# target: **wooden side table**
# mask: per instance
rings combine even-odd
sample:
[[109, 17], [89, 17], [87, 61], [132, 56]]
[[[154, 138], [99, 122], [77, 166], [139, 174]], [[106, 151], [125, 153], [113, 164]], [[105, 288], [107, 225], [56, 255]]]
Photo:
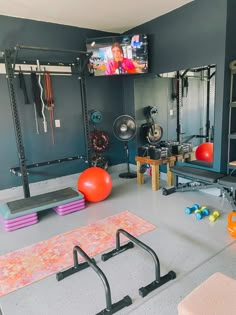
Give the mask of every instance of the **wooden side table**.
[[137, 184], [141, 185], [144, 184], [144, 174], [140, 172], [140, 168], [142, 164], [149, 164], [151, 165], [152, 173], [152, 190], [155, 191], [159, 189], [160, 189], [160, 165], [165, 164], [167, 165], [167, 185], [172, 187], [173, 183], [173, 175], [171, 171], [170, 172], [170, 167], [172, 167], [175, 163], [176, 159], [175, 155], [165, 159], [154, 160], [148, 157], [144, 157], [136, 156], [135, 158], [137, 165]]

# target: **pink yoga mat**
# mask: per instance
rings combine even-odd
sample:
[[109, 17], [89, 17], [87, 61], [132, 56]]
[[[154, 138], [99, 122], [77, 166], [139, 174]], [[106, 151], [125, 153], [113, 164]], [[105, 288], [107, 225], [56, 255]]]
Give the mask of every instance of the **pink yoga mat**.
[[54, 237], [48, 240], [43, 241], [7, 254], [0, 256], [0, 296], [2, 296], [47, 277], [69, 267], [73, 264], [72, 252], [75, 245], [79, 245], [90, 257], [94, 256], [111, 248], [115, 248], [115, 237], [117, 229], [121, 228], [136, 236], [143, 234], [156, 228], [155, 226], [128, 211], [124, 211], [115, 215], [93, 223]]

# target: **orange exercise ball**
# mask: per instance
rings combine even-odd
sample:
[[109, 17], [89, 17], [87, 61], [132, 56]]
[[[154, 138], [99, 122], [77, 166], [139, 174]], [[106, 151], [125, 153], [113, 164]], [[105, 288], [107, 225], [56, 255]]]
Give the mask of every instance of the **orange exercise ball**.
[[103, 200], [108, 197], [112, 189], [112, 181], [111, 177], [108, 173], [108, 172], [101, 168], [97, 167], [91, 167], [82, 172], [78, 179], [77, 184], [78, 191], [79, 191], [84, 195], [85, 199], [86, 200], [90, 202], [98, 202]]
[[213, 162], [213, 143], [209, 142], [206, 142], [199, 145], [196, 150], [196, 159], [199, 160], [209, 162]]

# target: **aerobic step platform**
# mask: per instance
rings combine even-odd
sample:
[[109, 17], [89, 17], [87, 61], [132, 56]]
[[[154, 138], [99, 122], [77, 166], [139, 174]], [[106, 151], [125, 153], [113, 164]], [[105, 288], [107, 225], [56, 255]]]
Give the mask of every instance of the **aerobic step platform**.
[[38, 222], [37, 212], [52, 208], [60, 215], [68, 214], [85, 208], [85, 202], [83, 194], [77, 191], [72, 188], [66, 188], [60, 190], [39, 195], [6, 203], [0, 206], [0, 221], [6, 231], [12, 231]]

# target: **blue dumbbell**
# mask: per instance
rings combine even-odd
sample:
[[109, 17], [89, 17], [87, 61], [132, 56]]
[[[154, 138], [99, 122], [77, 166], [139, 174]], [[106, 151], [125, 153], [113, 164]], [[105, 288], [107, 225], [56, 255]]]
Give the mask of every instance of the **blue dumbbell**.
[[195, 204], [191, 207], [187, 207], [185, 208], [185, 212], [186, 214], [190, 214], [199, 209], [201, 207], [197, 204]]
[[204, 206], [202, 206], [199, 210], [195, 212], [195, 216], [197, 220], [201, 220], [203, 217], [208, 216], [209, 216], [210, 212], [208, 208]]

